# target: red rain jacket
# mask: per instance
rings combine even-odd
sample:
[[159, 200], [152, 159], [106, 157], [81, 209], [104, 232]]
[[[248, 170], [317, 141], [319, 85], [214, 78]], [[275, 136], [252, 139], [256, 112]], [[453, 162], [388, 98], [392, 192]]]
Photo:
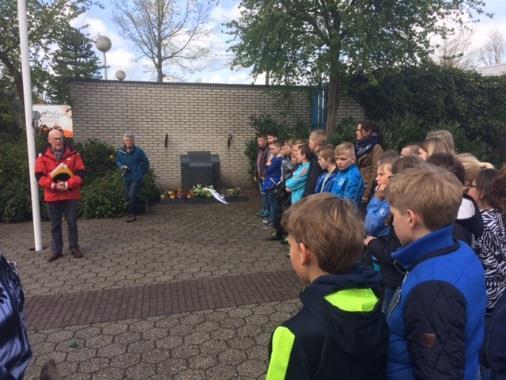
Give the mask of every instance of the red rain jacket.
[[[37, 178], [39, 186], [44, 189], [44, 202], [52, 202], [66, 200], [80, 200], [80, 189], [83, 183], [83, 179], [85, 167], [80, 154], [70, 146], [64, 145], [64, 153], [60, 161], [56, 160], [50, 146], [47, 146], [37, 157], [35, 165], [35, 174]], [[67, 183], [68, 189], [64, 191], [51, 190], [53, 180], [50, 176], [51, 171], [55, 169], [60, 163], [64, 163], [72, 171], [74, 175], [68, 179]]]

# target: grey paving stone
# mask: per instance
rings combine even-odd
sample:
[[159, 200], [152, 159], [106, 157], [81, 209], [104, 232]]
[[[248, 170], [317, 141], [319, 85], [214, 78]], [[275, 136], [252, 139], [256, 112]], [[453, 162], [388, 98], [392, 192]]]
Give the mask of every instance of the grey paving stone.
[[216, 365], [218, 364], [218, 358], [214, 355], [197, 355], [187, 360], [189, 361], [188, 362], [188, 366], [191, 368], [196, 369], [201, 369], [205, 370], [211, 368]]
[[176, 375], [175, 379], [182, 380], [205, 380], [206, 378], [205, 372], [201, 370], [195, 370], [191, 369], [193, 370], [185, 370]]
[[110, 363], [109, 359], [105, 358], [95, 357], [90, 359], [89, 359], [79, 363], [78, 372], [82, 373], [86, 373], [90, 374], [98, 372], [101, 370], [108, 368]]
[[188, 359], [200, 353], [199, 347], [195, 345], [182, 345], [172, 350], [171, 353], [172, 357], [180, 359]]
[[132, 353], [126, 352], [128, 353], [121, 354], [111, 359], [110, 363], [111, 367], [123, 369], [127, 368], [131, 366], [135, 366], [141, 362], [141, 354], [137, 353]]
[[214, 380], [238, 379], [238, 374], [236, 369], [234, 366], [228, 365], [224, 365], [220, 364], [207, 370], [206, 375], [207, 379]]
[[142, 335], [143, 339], [152, 340], [156, 340], [161, 339], [167, 336], [169, 333], [168, 329], [160, 328], [152, 328], [148, 330], [143, 332]]
[[65, 341], [73, 337], [74, 333], [71, 331], [65, 330], [61, 330], [52, 333], [48, 335], [46, 341], [49, 342], [54, 343], [58, 343], [64, 341]]
[[203, 332], [194, 332], [184, 337], [184, 343], [190, 345], [199, 345], [209, 340], [211, 336], [207, 333]]
[[81, 348], [67, 354], [66, 360], [72, 362], [79, 362], [79, 363], [84, 361], [95, 357], [96, 355], [96, 349], [92, 348]]
[[136, 342], [128, 344], [127, 352], [132, 353], [145, 353], [149, 352], [153, 349], [155, 345], [154, 341], [145, 340], [141, 340]]
[[92, 380], [121, 380], [125, 378], [125, 370], [117, 368], [106, 368], [92, 375]]
[[[206, 279], [229, 275], [259, 274], [290, 269], [288, 260], [280, 254], [285, 248], [262, 239], [268, 234], [261, 227], [261, 221], [253, 215], [258, 203], [254, 201], [247, 204], [234, 204], [227, 208], [216, 204], [178, 207], [156, 206], [151, 214], [143, 217], [133, 226], [116, 219], [92, 220], [81, 220], [79, 224], [82, 249], [86, 257], [82, 260], [75, 260], [67, 254], [53, 265], [46, 262], [43, 256], [29, 251], [32, 231], [30, 223], [11, 225], [0, 224], [0, 243], [9, 258], [17, 261], [27, 298], [39, 295], [68, 294], [79, 296], [79, 292], [97, 289], [104, 295], [103, 304], [104, 310], [120, 300], [106, 297], [107, 289], [118, 289], [185, 280]], [[292, 315], [301, 306], [298, 298], [283, 301], [233, 305], [225, 308], [210, 308], [188, 313], [166, 315], [154, 313], [155, 317], [143, 318], [141, 314], [126, 320], [76, 325], [55, 329], [44, 329], [30, 334], [34, 357], [25, 379], [37, 378], [42, 364], [51, 358], [57, 360], [60, 374], [68, 379], [175, 379], [179, 378], [204, 379], [255, 379], [264, 377], [267, 364], [267, 349], [273, 328]], [[50, 226], [44, 221], [43, 230], [47, 246]], [[145, 297], [156, 299], [156, 293]], [[92, 309], [83, 313], [92, 314]]]
[[106, 334], [115, 336], [116, 335], [126, 332], [128, 329], [128, 324], [120, 323], [112, 323], [102, 328], [102, 334]]
[[117, 356], [126, 352], [126, 348], [124, 345], [116, 344], [111, 344], [101, 348], [97, 351], [97, 356], [109, 358], [112, 358]]
[[247, 357], [246, 353], [241, 350], [235, 349], [230, 349], [223, 352], [218, 355], [219, 362], [222, 363], [229, 365], [237, 365], [243, 362], [247, 359]]
[[[63, 258], [53, 263], [45, 262], [44, 255], [28, 251], [33, 242], [33, 231], [30, 223], [14, 224], [0, 224], [0, 243], [7, 258], [17, 261], [27, 296], [81, 291], [109, 288], [196, 278], [289, 269], [289, 264], [282, 255], [273, 255], [280, 250], [279, 245], [263, 241], [266, 233], [261, 227], [260, 220], [253, 215], [253, 208], [244, 203], [236, 203], [226, 207], [218, 204], [181, 206], [173, 207], [160, 205], [153, 207], [153, 212], [132, 226], [122, 223], [117, 219], [79, 220], [80, 244], [85, 256], [84, 260], [75, 260], [66, 252]], [[46, 247], [50, 243], [49, 222], [42, 222], [42, 229]], [[200, 239], [195, 239], [188, 231], [192, 231]], [[256, 208], [257, 200], [250, 203]]]
[[147, 379], [155, 375], [156, 375], [156, 365], [151, 364], [147, 363], [141, 363], [130, 367], [125, 371], [125, 375], [127, 379], [138, 380], [142, 380]]
[[167, 361], [157, 364], [157, 376], [165, 376], [165, 378], [173, 378], [179, 373], [188, 368], [187, 361], [183, 359], [173, 358], [169, 361]]
[[142, 362], [153, 364], [157, 364], [169, 361], [172, 359], [171, 351], [167, 350], [154, 349], [148, 353], [142, 355]]
[[73, 338], [68, 340], [57, 344], [55, 348], [55, 351], [64, 352], [72, 352], [82, 348], [85, 347], [85, 339]]
[[100, 335], [86, 340], [86, 346], [92, 348], [99, 348], [104, 347], [108, 345], [113, 342], [113, 337], [110, 335]]
[[182, 345], [183, 343], [183, 337], [179, 336], [175, 336], [169, 335], [169, 336], [159, 339], [156, 342], [156, 347], [162, 349], [173, 349]]
[[116, 343], [124, 345], [135, 342], [139, 341], [141, 338], [141, 333], [135, 332], [129, 332], [122, 333], [114, 336], [113, 340]]
[[75, 337], [78, 338], [88, 339], [96, 336], [100, 335], [101, 331], [100, 329], [94, 326], [85, 326], [75, 332]]
[[237, 371], [240, 378], [247, 379], [253, 379], [263, 375], [265, 372], [265, 365], [263, 361], [259, 360], [249, 360], [242, 363], [237, 366]]

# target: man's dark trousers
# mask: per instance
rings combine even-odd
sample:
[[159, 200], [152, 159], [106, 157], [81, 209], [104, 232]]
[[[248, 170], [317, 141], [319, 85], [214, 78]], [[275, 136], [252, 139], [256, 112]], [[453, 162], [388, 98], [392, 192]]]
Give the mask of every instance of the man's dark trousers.
[[78, 248], [78, 231], [77, 222], [79, 210], [79, 200], [66, 200], [62, 201], [47, 202], [48, 212], [51, 224], [52, 244], [52, 251], [57, 254], [61, 254], [63, 251], [62, 218], [64, 214], [67, 221], [69, 246], [70, 249]]

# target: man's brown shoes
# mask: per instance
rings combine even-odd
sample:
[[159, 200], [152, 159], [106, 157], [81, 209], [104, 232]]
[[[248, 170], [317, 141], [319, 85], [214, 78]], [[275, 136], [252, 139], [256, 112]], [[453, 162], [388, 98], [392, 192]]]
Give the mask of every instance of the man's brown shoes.
[[80, 250], [79, 247], [78, 247], [71, 249], [71, 254], [76, 258], [83, 258], [83, 255]]
[[47, 259], [48, 262], [52, 262], [62, 257], [62, 253], [55, 253], [53, 252]]

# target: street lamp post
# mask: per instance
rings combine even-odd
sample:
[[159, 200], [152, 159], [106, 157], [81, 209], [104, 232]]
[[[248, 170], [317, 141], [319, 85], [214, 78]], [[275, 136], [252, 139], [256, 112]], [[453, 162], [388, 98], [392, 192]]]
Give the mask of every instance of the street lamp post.
[[104, 77], [106, 81], [107, 79], [107, 67], [106, 52], [110, 50], [112, 45], [111, 41], [108, 37], [104, 36], [99, 36], [96, 41], [96, 45], [97, 49], [101, 51], [103, 54], [103, 60], [104, 66], [103, 64], [104, 72]]
[[123, 81], [125, 79], [126, 75], [126, 73], [122, 70], [118, 70], [115, 75], [116, 77], [119, 81]]

